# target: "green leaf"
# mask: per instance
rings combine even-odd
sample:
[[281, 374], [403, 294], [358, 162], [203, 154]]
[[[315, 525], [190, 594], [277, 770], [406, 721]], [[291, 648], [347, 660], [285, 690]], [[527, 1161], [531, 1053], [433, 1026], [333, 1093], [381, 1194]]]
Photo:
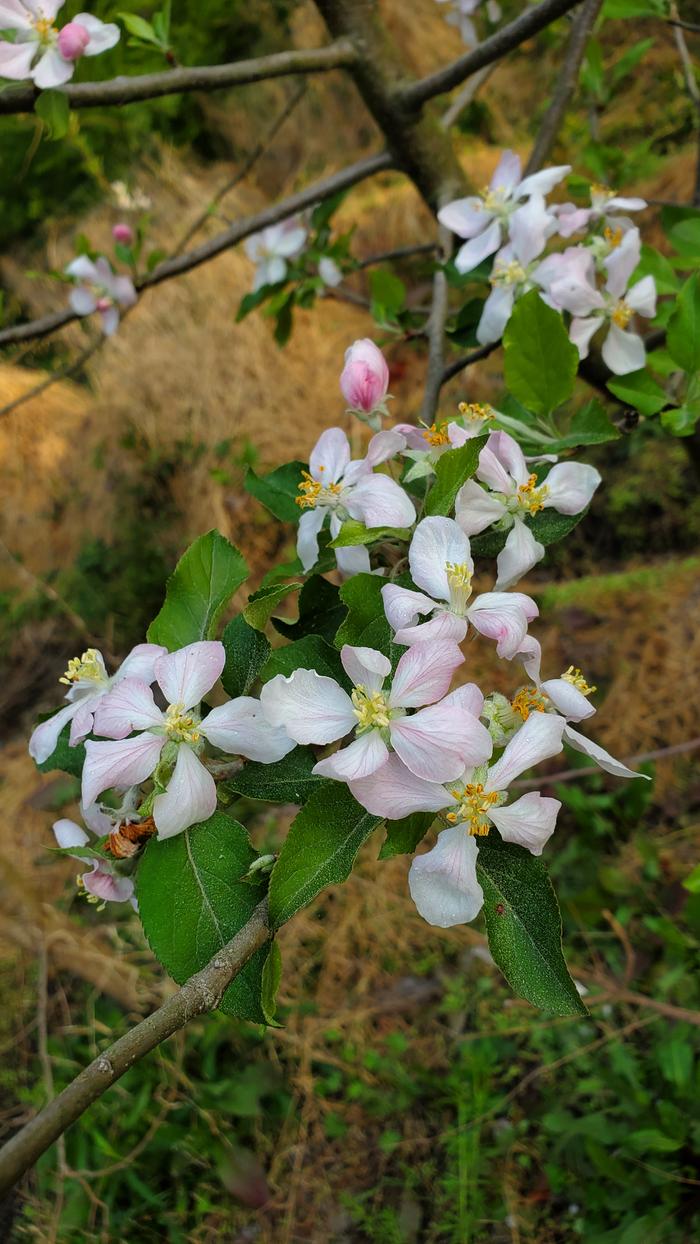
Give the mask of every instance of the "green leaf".
[[317, 634], [332, 644], [336, 633], [347, 612], [346, 608], [341, 600], [338, 587], [318, 574], [313, 574], [303, 586], [299, 598], [299, 618], [294, 622], [273, 618], [273, 627], [289, 639], [298, 639], [310, 634]]
[[562, 926], [557, 900], [544, 863], [516, 844], [504, 842], [496, 832], [479, 840], [477, 871], [484, 893], [484, 908], [490, 952], [514, 991], [533, 1005], [556, 1015], [587, 1014], [586, 1009], [569, 974], [562, 950]]
[[250, 467], [246, 473], [245, 480], [245, 489], [257, 499], [277, 518], [283, 521], [297, 523], [300, 517], [301, 511], [295, 500], [298, 495], [298, 488], [302, 480], [302, 472], [308, 469], [306, 464], [296, 461], [282, 465], [265, 476], [258, 476]]
[[367, 545], [379, 540], [391, 538], [403, 541], [409, 541], [411, 537], [411, 529], [387, 527], [369, 528], [359, 521], [351, 519], [342, 524], [339, 534], [330, 543], [329, 547], [333, 548], [354, 547], [360, 545]]
[[[587, 509], [575, 515], [560, 514], [552, 508], [544, 510], [536, 515], [525, 519], [525, 524], [531, 531], [537, 541], [546, 547], [566, 537], [586, 515]], [[491, 530], [472, 538], [470, 542], [472, 553], [481, 557], [496, 557], [505, 544], [509, 531]]]
[[326, 779], [312, 773], [317, 757], [307, 748], [297, 747], [274, 765], [255, 762], [247, 762], [239, 773], [225, 781], [226, 790], [246, 798], [275, 803], [304, 804], [309, 797]]
[[160, 46], [160, 41], [152, 25], [143, 18], [138, 15], [131, 13], [120, 12], [118, 16], [130, 34], [146, 42]]
[[349, 876], [359, 849], [382, 820], [370, 814], [356, 802], [343, 783], [329, 782], [313, 794], [293, 822], [271, 875], [269, 893], [270, 917], [274, 928], [287, 922], [301, 907], [308, 905], [326, 886], [342, 883]]
[[[619, 438], [621, 433], [611, 422], [601, 403], [596, 399], [592, 399], [573, 416], [566, 434], [557, 440], [548, 443], [542, 447], [546, 452], [558, 453], [563, 450], [584, 445], [604, 443]], [[526, 430], [523, 436], [527, 436]]]
[[70, 121], [70, 107], [66, 94], [59, 90], [52, 89], [41, 91], [35, 100], [34, 109], [36, 114], [41, 120], [46, 128], [49, 138], [56, 140], [64, 138], [68, 132]]
[[685, 258], [692, 260], [696, 259], [700, 250], [700, 212], [693, 208], [664, 208], [662, 212], [662, 222], [670, 240], [678, 252]]
[[302, 583], [289, 583], [276, 586], [272, 585], [261, 589], [250, 597], [248, 603], [243, 612], [243, 616], [250, 626], [258, 630], [263, 630], [279, 603], [287, 597], [290, 593], [300, 591]]
[[[700, 370], [700, 274], [696, 273], [684, 284], [678, 296], [677, 303], [667, 329], [666, 346], [673, 359], [685, 372], [692, 373]], [[698, 221], [698, 249], [700, 249], [700, 221]]]
[[64, 727], [59, 736], [53, 753], [44, 761], [37, 765], [38, 770], [43, 773], [59, 770], [66, 772], [77, 778], [81, 778], [85, 757], [85, 748], [83, 743], [73, 746], [69, 744], [70, 723]]
[[214, 636], [218, 620], [222, 610], [232, 595], [248, 576], [249, 570], [241, 553], [216, 530], [212, 530], [194, 542], [179, 561], [167, 584], [165, 603], [147, 631], [149, 642], [164, 644], [171, 652], [194, 641], [210, 639]]
[[299, 668], [315, 669], [319, 674], [333, 678], [344, 686], [349, 682], [343, 669], [338, 651], [319, 636], [309, 635], [271, 652], [270, 656], [260, 675], [261, 679], [264, 683], [279, 674], [288, 676]]
[[666, 16], [666, 0], [605, 0], [603, 11], [603, 17], [607, 19], [623, 19]]
[[105, 853], [88, 846], [80, 846], [66, 848], [52, 847], [46, 848], [53, 854], [87, 860], [95, 860], [104, 863], [110, 858]]
[[388, 269], [384, 268], [377, 268], [370, 272], [369, 279], [371, 298], [371, 313], [374, 319], [380, 322], [395, 321], [405, 304], [406, 298], [406, 288], [403, 282]]
[[627, 1136], [626, 1141], [630, 1147], [641, 1153], [658, 1152], [656, 1153], [674, 1152], [683, 1147], [684, 1141], [667, 1136], [659, 1130], [654, 1128], [648, 1128], [636, 1131]]
[[668, 259], [657, 250], [649, 245], [643, 245], [641, 249], [641, 257], [632, 279], [634, 283], [646, 275], [653, 276], [659, 295], [676, 293], [680, 287], [680, 281]]
[[683, 406], [664, 411], [661, 415], [660, 420], [662, 425], [671, 435], [683, 437], [692, 435], [700, 416], [700, 407]]
[[335, 637], [335, 644], [338, 649], [345, 644], [357, 645], [361, 635], [376, 618], [385, 616], [381, 590], [384, 581], [378, 576], [365, 572], [351, 577], [340, 588], [340, 598], [347, 607], [348, 611], [347, 616], [339, 628]]
[[412, 854], [416, 849], [435, 819], [435, 813], [417, 812], [397, 821], [386, 821], [386, 836], [379, 853], [378, 859], [388, 859], [400, 854]]
[[646, 369], [642, 369], [607, 382], [607, 386], [614, 395], [627, 405], [631, 406], [647, 417], [655, 414], [668, 404], [668, 398], [663, 389], [659, 386]]
[[682, 882], [683, 887], [691, 893], [694, 894], [700, 894], [700, 863], [694, 867], [690, 873]]
[[[216, 812], [211, 818], [165, 841], [150, 840], [140, 862], [137, 875], [137, 893], [140, 917], [151, 949], [175, 981], [181, 984], [206, 965], [247, 922], [261, 897], [261, 890], [240, 880], [257, 856], [242, 825], [222, 812]], [[253, 956], [224, 993], [219, 1009], [227, 1014], [260, 1023], [267, 1022], [261, 999], [262, 977], [270, 947], [264, 945]]]
[[222, 636], [226, 657], [221, 679], [225, 691], [233, 698], [249, 694], [269, 656], [271, 649], [269, 642], [263, 634], [249, 625], [242, 614], [228, 622]]
[[486, 436], [472, 438], [459, 448], [449, 450], [440, 456], [435, 465], [435, 477], [427, 495], [424, 510], [424, 516], [445, 516], [450, 514], [454, 507], [456, 496], [463, 484], [474, 475], [478, 465], [479, 455], [487, 440]]
[[561, 314], [545, 304], [537, 290], [533, 290], [517, 301], [503, 336], [505, 381], [510, 392], [530, 410], [539, 415], [547, 415], [572, 396], [579, 361], [578, 351], [570, 341]]

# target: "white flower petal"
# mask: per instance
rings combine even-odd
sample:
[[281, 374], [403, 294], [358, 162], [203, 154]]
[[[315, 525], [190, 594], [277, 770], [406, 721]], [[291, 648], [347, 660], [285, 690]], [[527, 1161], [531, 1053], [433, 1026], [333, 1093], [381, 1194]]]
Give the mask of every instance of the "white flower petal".
[[593, 467], [587, 464], [571, 462], [564, 462], [554, 466], [547, 477], [546, 482], [547, 492], [544, 502], [545, 507], [552, 507], [560, 513], [572, 515], [580, 513], [590, 502], [594, 493], [602, 481], [600, 473]]
[[404, 489], [387, 475], [375, 474], [364, 477], [352, 487], [345, 503], [350, 516], [363, 522], [368, 527], [410, 527], [415, 522], [416, 516], [414, 504]]
[[270, 763], [280, 760], [294, 748], [295, 743], [282, 727], [272, 726], [264, 714], [259, 700], [253, 697], [241, 696], [211, 710], [200, 725], [200, 733], [216, 747], [228, 754], [244, 756], [254, 761]]
[[480, 233], [474, 236], [458, 250], [454, 260], [457, 271], [461, 274], [467, 274], [477, 267], [486, 258], [498, 250], [501, 244], [501, 223], [497, 220], [492, 220], [490, 224]]
[[382, 587], [381, 592], [386, 616], [389, 623], [394, 630], [414, 626], [419, 617], [429, 613], [435, 608], [435, 602], [430, 597], [418, 592], [390, 583]]
[[165, 715], [155, 704], [152, 690], [146, 683], [134, 678], [124, 678], [114, 685], [111, 691], [101, 697], [95, 708], [94, 732], [112, 739], [125, 739], [133, 730], [145, 730], [163, 725]]
[[519, 604], [510, 594], [501, 592], [482, 593], [466, 613], [469, 621], [479, 633], [497, 642], [497, 655], [511, 660], [519, 650], [527, 633], [528, 619]]
[[541, 170], [524, 178], [517, 188], [517, 194], [518, 198], [537, 193], [543, 195], [547, 194], [572, 170], [569, 164], [561, 166], [555, 166]]
[[150, 684], [155, 681], [155, 663], [159, 657], [167, 655], [168, 651], [164, 646], [150, 643], [143, 643], [135, 646], [123, 661], [113, 680], [115, 684], [125, 677], [138, 679], [143, 682]]
[[521, 161], [519, 155], [511, 150], [507, 149], [502, 154], [489, 184], [490, 189], [497, 192], [512, 191], [519, 187], [521, 175]]
[[296, 551], [306, 573], [314, 566], [318, 559], [319, 553], [318, 535], [329, 510], [324, 507], [317, 507], [303, 511], [299, 521]]
[[512, 313], [515, 299], [515, 287], [511, 285], [498, 285], [493, 288], [485, 301], [476, 332], [477, 341], [482, 345], [494, 343], [501, 338]]
[[613, 373], [617, 375], [624, 375], [641, 369], [645, 366], [646, 354], [643, 340], [638, 334], [621, 329], [616, 323], [610, 323], [608, 334], [603, 344], [601, 353], [604, 361]]
[[442, 785], [418, 778], [407, 768], [396, 754], [390, 754], [384, 765], [369, 776], [349, 783], [350, 791], [360, 804], [374, 815], [395, 819], [399, 819], [416, 811], [438, 811], [454, 802], [453, 798]]
[[466, 619], [446, 610], [439, 609], [429, 620], [414, 626], [400, 628], [394, 635], [394, 643], [409, 646], [419, 643], [430, 643], [450, 641], [457, 644], [461, 643], [466, 635], [468, 627]]
[[452, 691], [442, 700], [442, 704], [455, 704], [471, 714], [478, 719], [483, 711], [484, 699], [483, 693], [475, 683], [469, 683], [461, 686]]
[[65, 60], [57, 48], [49, 48], [40, 58], [33, 70], [32, 75], [35, 86], [42, 90], [56, 88], [68, 82], [73, 75], [74, 69], [74, 62]]
[[97, 309], [97, 300], [93, 292], [89, 289], [83, 286], [78, 286], [70, 290], [68, 298], [69, 304], [72, 310], [79, 316], [91, 315]]
[[529, 265], [542, 251], [552, 226], [553, 218], [547, 209], [542, 194], [536, 192], [527, 202], [513, 213], [509, 222], [509, 237], [515, 257], [524, 266]]
[[90, 40], [84, 52], [87, 57], [97, 55], [115, 46], [120, 37], [120, 28], [114, 23], [105, 23], [90, 13], [79, 13], [71, 20], [85, 28], [90, 36]]
[[467, 536], [475, 536], [494, 523], [500, 520], [506, 512], [504, 504], [492, 496], [474, 480], [468, 480], [457, 493], [455, 509], [456, 520]]
[[534, 855], [541, 855], [544, 846], [555, 829], [557, 815], [561, 805], [560, 801], [541, 795], [537, 792], [529, 792], [510, 805], [490, 809], [489, 816], [505, 841], [516, 843], [526, 848]]
[[216, 787], [213, 777], [205, 768], [189, 746], [181, 743], [173, 772], [165, 792], [156, 796], [153, 807], [153, 816], [158, 832], [158, 840], [165, 840], [200, 822], [205, 821], [214, 814], [217, 803]]
[[547, 680], [541, 684], [541, 690], [548, 696], [556, 710], [568, 720], [579, 722], [595, 714], [595, 707], [585, 695], [566, 679], [559, 678]]
[[377, 650], [367, 647], [357, 647], [345, 644], [342, 648], [340, 654], [342, 663], [346, 673], [354, 686], [363, 686], [370, 694], [380, 690], [386, 677], [391, 673], [391, 661]]
[[584, 359], [588, 356], [591, 339], [602, 325], [604, 320], [599, 316], [593, 315], [586, 318], [573, 318], [569, 328], [569, 340], [577, 347], [580, 359]]
[[657, 294], [655, 282], [653, 276], [649, 275], [643, 278], [630, 288], [625, 296], [625, 301], [634, 311], [646, 317], [651, 317], [655, 315]]
[[625, 232], [619, 245], [613, 249], [604, 261], [604, 265], [608, 275], [605, 288], [614, 298], [620, 298], [624, 293], [631, 277], [639, 263], [641, 252], [641, 236], [638, 228], [634, 227]]
[[338, 482], [342, 477], [350, 461], [350, 448], [347, 436], [341, 428], [331, 427], [323, 432], [311, 453], [309, 463], [309, 470], [312, 478], [321, 482], [326, 485]]
[[387, 760], [389, 752], [378, 730], [372, 729], [354, 740], [351, 744], [316, 764], [313, 770], [315, 774], [347, 782], [366, 778], [380, 768]]
[[479, 914], [484, 902], [483, 891], [477, 879], [476, 866], [478, 851], [476, 839], [469, 834], [465, 825], [458, 824], [442, 831], [433, 850], [414, 858], [409, 871], [409, 890], [420, 915], [432, 926], [444, 928], [469, 922]]
[[563, 718], [547, 713], [536, 712], [531, 714], [507, 745], [501, 757], [489, 770], [486, 789], [490, 791], [505, 790], [520, 774], [544, 760], [557, 754], [562, 751], [562, 735], [566, 724]]
[[483, 231], [492, 218], [492, 214], [485, 210], [481, 198], [474, 196], [469, 197], [451, 202], [440, 209], [438, 213], [438, 221], [457, 236], [464, 239], [472, 238]]
[[463, 565], [473, 574], [473, 565], [468, 538], [456, 521], [450, 518], [434, 516], [423, 519], [417, 526], [410, 544], [408, 556], [411, 575], [417, 586], [436, 599], [450, 602], [451, 592], [448, 580], [447, 564]]
[[351, 699], [335, 680], [310, 669], [298, 669], [289, 676], [277, 675], [262, 687], [260, 698], [265, 716], [272, 725], [284, 728], [292, 739], [301, 744], [321, 744], [333, 742], [348, 733], [357, 723]]
[[544, 555], [544, 546], [536, 540], [529, 528], [521, 520], [516, 519], [507, 539], [504, 547], [497, 557], [497, 578], [495, 586], [498, 590], [509, 587], [525, 575]]
[[364, 546], [358, 545], [335, 549], [336, 563], [341, 574], [346, 578], [356, 574], [372, 572], [368, 549]]
[[649, 781], [648, 775], [641, 774], [631, 769], [610, 755], [607, 751], [578, 732], [574, 730], [571, 726], [567, 726], [564, 732], [564, 737], [569, 745], [576, 750], [586, 755], [607, 772], [617, 777], [632, 778], [642, 777]]
[[89, 843], [89, 835], [73, 821], [67, 818], [62, 818], [55, 822], [52, 827], [58, 846], [65, 850], [77, 847], [83, 847]]
[[51, 717], [38, 725], [31, 734], [28, 747], [29, 753], [36, 763], [40, 764], [47, 760], [55, 750], [59, 735], [68, 722], [70, 722], [77, 712], [80, 706], [80, 701], [75, 701], [62, 708]]
[[124, 902], [133, 900], [134, 888], [134, 883], [131, 877], [123, 876], [114, 873], [109, 864], [96, 861], [90, 871], [84, 873], [82, 877], [83, 886], [87, 892], [106, 902]]
[[186, 708], [195, 707], [219, 679], [225, 663], [225, 649], [220, 641], [197, 641], [157, 659], [154, 668], [157, 681], [168, 703], [172, 705], [178, 704]]
[[153, 773], [158, 763], [166, 739], [146, 732], [133, 738], [116, 741], [86, 741], [86, 756], [82, 776], [82, 802], [86, 807], [95, 802], [102, 792], [112, 787], [123, 788], [140, 784]]
[[392, 721], [390, 729], [392, 745], [404, 763], [416, 776], [432, 782], [448, 782], [459, 778], [464, 770], [484, 763], [490, 757], [493, 745], [488, 730], [470, 713], [455, 704], [447, 704], [443, 701], [411, 715]]
[[399, 660], [394, 677], [389, 698], [390, 707], [418, 707], [435, 702], [447, 693], [455, 670], [464, 661], [464, 657], [457, 645], [450, 642], [417, 644], [408, 649]]

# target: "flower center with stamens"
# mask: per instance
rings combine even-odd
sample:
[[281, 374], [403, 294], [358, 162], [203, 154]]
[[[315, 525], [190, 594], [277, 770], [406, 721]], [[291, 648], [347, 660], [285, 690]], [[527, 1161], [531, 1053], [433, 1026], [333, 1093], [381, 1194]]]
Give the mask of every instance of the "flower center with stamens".
[[562, 680], [568, 682], [578, 690], [585, 696], [589, 696], [598, 689], [596, 686], [588, 684], [580, 669], [571, 665], [561, 676]]
[[457, 802], [458, 806], [446, 814], [446, 819], [453, 824], [464, 822], [468, 827], [468, 831], [471, 836], [484, 836], [488, 834], [490, 829], [489, 811], [495, 805], [501, 802], [501, 793], [496, 791], [486, 792], [482, 783], [468, 783], [461, 787], [455, 787], [450, 792]]
[[458, 407], [460, 415], [466, 419], [473, 421], [493, 420], [496, 417], [493, 408], [488, 404], [460, 402]]
[[[313, 508], [319, 505], [330, 507], [336, 506], [343, 486], [337, 482], [326, 485], [321, 481], [314, 479], [308, 471], [302, 471], [302, 480], [298, 486], [299, 496], [295, 498], [295, 503], [301, 508]], [[317, 469], [322, 472], [325, 468], [321, 466]]]
[[618, 227], [613, 230], [610, 226], [606, 226], [603, 235], [611, 251], [620, 245], [623, 235], [622, 228]]
[[354, 713], [358, 721], [358, 733], [374, 728], [383, 729], [389, 726], [392, 714], [385, 695], [382, 691], [368, 692], [363, 684], [357, 684], [351, 694]]
[[201, 736], [198, 728], [200, 723], [198, 717], [194, 714], [185, 712], [184, 705], [180, 704], [173, 704], [168, 706], [165, 716], [165, 732], [168, 738], [179, 743], [197, 744], [200, 740]]
[[33, 19], [32, 24], [40, 41], [44, 45], [53, 41], [54, 37], [57, 37], [58, 31], [52, 20], [45, 17], [41, 16]]
[[482, 190], [480, 196], [482, 209], [497, 215], [508, 215], [508, 206], [506, 202], [506, 192], [505, 187], [501, 186], [492, 189], [486, 185]]
[[456, 613], [464, 613], [471, 594], [472, 573], [465, 563], [458, 563], [446, 562], [445, 566], [452, 610]]
[[450, 444], [449, 434], [445, 423], [439, 425], [434, 423], [430, 427], [426, 427], [422, 432], [422, 436], [430, 446], [437, 447]]
[[615, 303], [611, 313], [611, 318], [614, 324], [623, 329], [627, 327], [633, 314], [633, 310], [624, 299], [620, 299]]
[[532, 712], [546, 712], [546, 704], [545, 697], [539, 693], [534, 687], [522, 687], [511, 702], [512, 709], [522, 717], [523, 722], [527, 721]]
[[506, 285], [514, 285], [527, 281], [527, 273], [524, 267], [516, 260], [512, 260], [506, 264], [495, 264], [493, 271], [490, 277], [490, 284], [493, 286]]
[[90, 648], [84, 652], [80, 658], [72, 658], [69, 662], [64, 675], [59, 678], [59, 682], [66, 685], [72, 685], [80, 681], [92, 681], [99, 684], [105, 680], [104, 672], [99, 661], [99, 655], [96, 649]]
[[517, 500], [518, 508], [532, 515], [536, 514], [544, 508], [544, 502], [549, 490], [546, 483], [537, 488], [537, 476], [533, 473], [529, 477], [527, 482], [519, 486], [517, 492]]

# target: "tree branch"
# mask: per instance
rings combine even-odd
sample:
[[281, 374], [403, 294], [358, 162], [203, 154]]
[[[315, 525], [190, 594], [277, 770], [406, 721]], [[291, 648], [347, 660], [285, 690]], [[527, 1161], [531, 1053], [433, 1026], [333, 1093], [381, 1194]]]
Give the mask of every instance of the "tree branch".
[[444, 68], [414, 83], [400, 91], [396, 102], [408, 110], [417, 109], [431, 98], [453, 89], [474, 73], [502, 57], [577, 5], [582, 0], [543, 0], [538, 6], [528, 9], [512, 22], [502, 28], [471, 51]]
[[158, 1009], [110, 1046], [91, 1063], [51, 1102], [0, 1150], [0, 1197], [4, 1196], [45, 1151], [80, 1117], [90, 1104], [96, 1100], [135, 1063], [194, 1018], [212, 1011], [218, 1006], [224, 991], [250, 958], [272, 935], [269, 926], [266, 898], [258, 906], [245, 926], [214, 957], [211, 961]]
[[[434, 273], [432, 305], [427, 327], [429, 349], [426, 381], [421, 413], [421, 422], [429, 426], [433, 423], [439, 400], [444, 366], [445, 325], [449, 308], [449, 289], [446, 275], [443, 267], [439, 266]], [[440, 253], [439, 260], [441, 265], [449, 259], [451, 253], [452, 239], [450, 231], [441, 226], [439, 230]]]
[[469, 354], [458, 359], [444, 368], [440, 380], [440, 388], [461, 371], [467, 368], [471, 365], [487, 357], [502, 344], [500, 340], [486, 344], [479, 347]]
[[525, 170], [525, 175], [537, 172], [549, 156], [564, 118], [568, 105], [577, 85], [579, 72], [589, 38], [602, 4], [602, 0], [585, 0], [573, 23], [566, 55], [557, 75], [556, 87], [550, 104], [545, 114]]
[[[210, 260], [255, 233], [317, 203], [379, 172], [392, 168], [395, 164], [389, 153], [379, 153], [314, 183], [304, 189], [253, 215], [242, 219], [192, 250], [163, 261], [152, 272], [137, 279], [135, 285], [139, 292], [186, 272]], [[70, 307], [33, 321], [12, 326], [0, 332], [0, 346], [44, 337], [79, 318]]]
[[[340, 39], [326, 47], [306, 50], [291, 50], [259, 58], [213, 66], [183, 67], [156, 73], [133, 76], [121, 76], [109, 81], [69, 84], [60, 88], [72, 109], [126, 104], [175, 94], [222, 89], [300, 73], [323, 72], [351, 66], [357, 55], [349, 41]], [[32, 112], [39, 93], [33, 85], [4, 90], [0, 95], [0, 115]]]

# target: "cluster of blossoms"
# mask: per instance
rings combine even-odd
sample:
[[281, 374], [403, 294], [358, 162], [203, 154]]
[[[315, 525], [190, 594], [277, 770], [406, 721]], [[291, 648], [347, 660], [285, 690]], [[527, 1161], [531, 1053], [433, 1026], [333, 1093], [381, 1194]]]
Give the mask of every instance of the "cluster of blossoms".
[[0, 78], [12, 80], [31, 80], [40, 90], [60, 87], [72, 78], [77, 61], [84, 56], [93, 57], [115, 46], [120, 36], [119, 28], [115, 24], [103, 22], [89, 13], [80, 13], [59, 29], [55, 20], [65, 0], [0, 0], [0, 33], [12, 34], [12, 41], [0, 39]]
[[[101, 852], [90, 847], [87, 830], [64, 818], [53, 827], [60, 847], [92, 863], [79, 882], [94, 902], [134, 900], [129, 867], [145, 833], [167, 839], [211, 817], [217, 806], [216, 778], [247, 759], [273, 765], [298, 745], [318, 748], [313, 773], [346, 784], [357, 801], [371, 813], [394, 821], [416, 812], [433, 812], [444, 823], [435, 848], [413, 860], [409, 887], [421, 915], [442, 927], [474, 918], [484, 899], [475, 871], [479, 839], [493, 831], [538, 856], [554, 829], [560, 802], [534, 791], [511, 800], [510, 787], [524, 771], [561, 751], [565, 741], [617, 777], [636, 775], [575, 728], [595, 711], [589, 697], [595, 690], [572, 665], [558, 678], [542, 679], [540, 645], [529, 629], [539, 614], [534, 600], [514, 587], [544, 554], [529, 520], [548, 506], [566, 516], [583, 512], [601, 481], [597, 470], [585, 464], [547, 460], [548, 473], [534, 474], [517, 443], [504, 429], [489, 430], [499, 415], [489, 407], [462, 404], [455, 420], [425, 428], [403, 424], [373, 433], [363, 458], [353, 459], [346, 432], [335, 426], [321, 434], [299, 483], [298, 555], [305, 572], [318, 563], [320, 530], [328, 517], [332, 537], [351, 519], [407, 540], [407, 557], [373, 567], [364, 544], [335, 550], [341, 576], [377, 573], [384, 616], [394, 645], [405, 649], [394, 665], [385, 652], [364, 644], [344, 644], [340, 651], [344, 680], [304, 667], [265, 681], [259, 696], [241, 696], [212, 708], [203, 703], [217, 684], [225, 664], [225, 649], [219, 641], [197, 641], [171, 653], [157, 644], [139, 644], [110, 678], [101, 654], [93, 648], [71, 662], [61, 681], [68, 686], [65, 706], [34, 730], [29, 750], [39, 764], [48, 759], [67, 725], [72, 747], [86, 739], [81, 794], [82, 820], [97, 837]], [[374, 427], [386, 411], [389, 371], [380, 350], [366, 338], [348, 349], [340, 384], [349, 406]], [[418, 517], [421, 490], [439, 460], [485, 432], [475, 477], [466, 481], [456, 496], [453, 514]], [[495, 692], [485, 696], [474, 682], [452, 687], [455, 672], [466, 662], [462, 646], [471, 632], [495, 643], [497, 655], [526, 675], [511, 697]], [[475, 592], [471, 539], [490, 527], [505, 536], [492, 587]]]
[[[270, 226], [246, 239], [244, 243], [245, 252], [256, 267], [252, 290], [253, 294], [264, 287], [277, 285], [286, 279], [290, 261], [300, 256], [304, 250], [309, 239], [309, 226], [303, 216], [294, 216]], [[342, 271], [330, 255], [321, 255], [318, 261], [317, 274], [325, 286], [336, 287], [342, 280]]]
[[[482, 193], [446, 204], [439, 213], [439, 220], [464, 242], [455, 256], [455, 267], [465, 275], [494, 255], [490, 276], [491, 292], [485, 302], [476, 335], [482, 345], [500, 340], [518, 297], [536, 288], [549, 306], [570, 315], [570, 338], [585, 359], [592, 338], [599, 329], [606, 329], [601, 354], [614, 374], [627, 374], [645, 366], [644, 341], [630, 326], [635, 316], [654, 317], [656, 310], [656, 288], [652, 275], [630, 284], [641, 257], [640, 232], [626, 213], [644, 209], [644, 199], [620, 197], [604, 186], [591, 186], [589, 207], [581, 208], [572, 203], [548, 203], [545, 196], [571, 171], [568, 165], [545, 169], [522, 178], [520, 159], [514, 152], [505, 151], [490, 182]], [[585, 233], [580, 243], [542, 255], [549, 240], [569, 238]]]

